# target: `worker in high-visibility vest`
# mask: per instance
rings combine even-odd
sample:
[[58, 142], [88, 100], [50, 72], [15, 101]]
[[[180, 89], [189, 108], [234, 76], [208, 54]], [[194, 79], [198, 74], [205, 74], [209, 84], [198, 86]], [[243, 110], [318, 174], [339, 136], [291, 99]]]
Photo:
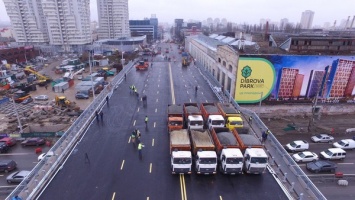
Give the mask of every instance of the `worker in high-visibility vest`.
[[144, 146], [141, 142], [138, 144], [138, 148], [139, 158], [142, 159], [142, 149]]

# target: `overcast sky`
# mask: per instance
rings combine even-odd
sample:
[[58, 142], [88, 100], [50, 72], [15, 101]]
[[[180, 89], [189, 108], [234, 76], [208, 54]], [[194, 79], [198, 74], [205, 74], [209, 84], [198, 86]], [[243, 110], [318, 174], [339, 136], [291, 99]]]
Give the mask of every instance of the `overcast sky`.
[[[355, 0], [340, 0], [336, 1], [330, 0], [129, 0], [129, 15], [130, 19], [142, 19], [156, 13], [159, 22], [167, 22], [172, 24], [174, 19], [181, 18], [186, 21], [190, 19], [203, 21], [209, 17], [216, 18], [225, 18], [231, 22], [244, 23], [244, 22], [253, 24], [259, 22], [261, 18], [268, 19], [274, 22], [278, 22], [283, 18], [288, 18], [290, 22], [296, 23], [300, 21], [301, 13], [306, 10], [311, 10], [315, 12], [313, 25], [322, 25], [326, 22], [333, 23], [336, 19], [338, 26], [342, 19], [347, 19], [348, 16], [351, 16], [350, 21], [355, 14]], [[97, 20], [96, 0], [90, 0], [91, 16], [91, 20]], [[3, 0], [0, 0], [0, 21], [9, 21], [4, 7]]]

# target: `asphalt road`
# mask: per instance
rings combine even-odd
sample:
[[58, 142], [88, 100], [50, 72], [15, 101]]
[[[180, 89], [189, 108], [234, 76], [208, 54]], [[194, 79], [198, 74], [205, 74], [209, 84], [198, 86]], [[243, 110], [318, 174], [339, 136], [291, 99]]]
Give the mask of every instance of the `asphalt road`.
[[[202, 199], [287, 199], [285, 195], [272, 176], [268, 172], [260, 176], [251, 175], [229, 176], [218, 174], [214, 176], [182, 175], [171, 175], [169, 148], [169, 140], [167, 132], [166, 110], [168, 105], [175, 99], [175, 103], [196, 102], [218, 102], [216, 97], [193, 65], [182, 69], [180, 60], [170, 63], [170, 67], [173, 80], [173, 95], [170, 86], [169, 62], [163, 62], [163, 56], [156, 56], [153, 65], [148, 71], [138, 71], [132, 70], [127, 76], [127, 80], [120, 85], [109, 100], [109, 105], [103, 106], [104, 120], [99, 122], [94, 120], [85, 136], [73, 151], [66, 163], [39, 198], [43, 200], [82, 199]], [[142, 160], [139, 159], [137, 149], [130, 141], [130, 134], [134, 127], [138, 128], [142, 134], [141, 140], [144, 144]], [[145, 107], [129, 90], [131, 83], [136, 86], [140, 95], [146, 94], [148, 103]], [[172, 56], [178, 57], [176, 45], [174, 44]], [[148, 127], [145, 127], [144, 120], [146, 114], [149, 118]], [[198, 93], [195, 95], [194, 86], [199, 85]], [[161, 44], [164, 50], [169, 44]], [[89, 160], [84, 159], [87, 152]]]

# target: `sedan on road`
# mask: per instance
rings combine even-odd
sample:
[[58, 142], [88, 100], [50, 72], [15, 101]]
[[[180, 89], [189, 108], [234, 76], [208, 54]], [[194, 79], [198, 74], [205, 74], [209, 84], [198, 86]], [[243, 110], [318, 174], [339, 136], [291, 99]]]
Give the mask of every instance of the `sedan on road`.
[[35, 96], [34, 99], [38, 101], [47, 101], [48, 100], [48, 96], [46, 95], [38, 95], [40, 96]]
[[334, 137], [327, 134], [317, 134], [319, 135], [312, 136], [311, 139], [313, 142], [318, 143], [330, 143], [334, 141]]
[[5, 142], [7, 146], [11, 147], [12, 146], [16, 145], [17, 142], [15, 138], [7, 137], [0, 139], [0, 142]]
[[77, 93], [75, 96], [76, 99], [89, 99], [89, 96], [85, 94], [81, 93]]
[[319, 159], [317, 154], [313, 152], [308, 151], [304, 151], [304, 152], [297, 153], [292, 155], [293, 159], [297, 162], [310, 162], [315, 161]]
[[13, 173], [8, 176], [7, 177], [6, 179], [8, 183], [19, 183], [27, 177], [30, 173], [30, 171], [22, 170], [23, 171], [18, 171]]
[[45, 140], [41, 138], [29, 138], [27, 139], [20, 144], [23, 146], [37, 146], [45, 144]]
[[329, 161], [322, 160], [318, 160], [318, 161], [307, 163], [306, 166], [307, 170], [317, 173], [322, 172], [329, 172], [334, 173], [337, 167], [336, 163]]

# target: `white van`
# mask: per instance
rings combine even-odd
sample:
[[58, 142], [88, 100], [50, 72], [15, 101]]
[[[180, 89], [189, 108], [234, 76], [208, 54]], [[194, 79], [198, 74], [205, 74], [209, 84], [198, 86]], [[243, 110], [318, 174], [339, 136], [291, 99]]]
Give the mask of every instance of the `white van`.
[[333, 143], [333, 147], [344, 149], [355, 149], [355, 141], [352, 139], [344, 139], [342, 140], [341, 140], [337, 142]]
[[346, 156], [346, 151], [340, 148], [328, 148], [330, 149], [320, 152], [320, 157], [324, 159], [330, 160], [339, 159], [344, 159]]

